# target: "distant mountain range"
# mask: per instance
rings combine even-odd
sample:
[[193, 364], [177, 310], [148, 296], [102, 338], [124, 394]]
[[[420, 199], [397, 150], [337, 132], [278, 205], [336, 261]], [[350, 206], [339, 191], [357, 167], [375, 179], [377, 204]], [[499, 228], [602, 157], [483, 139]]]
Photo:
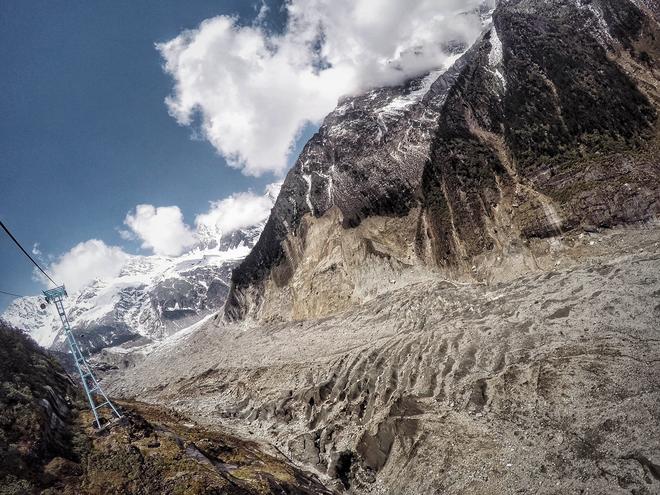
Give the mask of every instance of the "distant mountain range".
[[[250, 251], [260, 236], [263, 223], [226, 234], [209, 228], [198, 232], [199, 242], [192, 250], [180, 256], [134, 256], [126, 263], [116, 277], [109, 279], [97, 279], [76, 292], [70, 292], [65, 304], [74, 331], [85, 352], [92, 354], [106, 348], [129, 342], [146, 343], [163, 339], [221, 309], [227, 297], [232, 270]], [[26, 330], [39, 345], [53, 350], [66, 351], [66, 343], [59, 317], [51, 306], [41, 310], [42, 297], [32, 296], [15, 300], [0, 317], [16, 327]], [[267, 196], [274, 201], [275, 197]]]

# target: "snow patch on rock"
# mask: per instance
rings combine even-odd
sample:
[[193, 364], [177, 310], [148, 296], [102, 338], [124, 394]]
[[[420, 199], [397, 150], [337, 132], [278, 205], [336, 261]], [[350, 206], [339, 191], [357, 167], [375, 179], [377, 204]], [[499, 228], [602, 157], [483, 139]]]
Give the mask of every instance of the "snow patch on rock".
[[489, 55], [489, 63], [491, 67], [496, 67], [500, 65], [503, 61], [503, 48], [502, 43], [495, 27], [493, 27], [491, 31], [490, 41], [491, 45], [491, 49]]
[[503, 89], [506, 90], [507, 82], [502, 70], [504, 61], [503, 52], [503, 46], [496, 29], [494, 25], [491, 30], [490, 39], [491, 49], [489, 53], [489, 66], [491, 71], [498, 79], [501, 83]]

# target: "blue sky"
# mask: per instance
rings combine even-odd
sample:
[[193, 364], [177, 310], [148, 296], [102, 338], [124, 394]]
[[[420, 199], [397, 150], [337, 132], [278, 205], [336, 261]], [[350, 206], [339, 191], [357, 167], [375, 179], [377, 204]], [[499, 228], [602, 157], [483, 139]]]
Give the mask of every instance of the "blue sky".
[[[207, 141], [191, 139], [191, 128], [179, 126], [169, 114], [163, 100], [172, 90], [172, 79], [162, 71], [162, 59], [153, 44], [174, 38], [184, 29], [195, 28], [202, 20], [219, 14], [235, 14], [249, 24], [257, 13], [254, 4], [245, 0], [187, 1], [160, 0], [56, 1], [1, 0], [0, 5], [0, 65], [4, 70], [0, 83], [0, 217], [28, 249], [38, 242], [44, 255], [59, 255], [80, 242], [94, 237], [136, 253], [140, 245], [122, 240], [117, 231], [128, 211], [140, 203], [180, 206], [187, 221], [208, 208], [208, 202], [250, 189], [261, 191], [274, 177], [250, 178], [231, 168]], [[0, 239], [0, 290], [26, 294], [36, 293], [42, 287], [32, 279], [32, 266], [5, 237]], [[274, 25], [282, 24], [281, 12], [273, 8], [269, 14]], [[0, 295], [0, 310], [10, 299]]]

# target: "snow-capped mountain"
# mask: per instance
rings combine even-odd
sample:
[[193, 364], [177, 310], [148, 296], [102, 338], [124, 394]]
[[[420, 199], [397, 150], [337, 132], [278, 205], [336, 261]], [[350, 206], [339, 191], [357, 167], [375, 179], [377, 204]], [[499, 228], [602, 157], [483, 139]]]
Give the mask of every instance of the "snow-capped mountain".
[[[194, 249], [178, 257], [156, 256], [134, 256], [129, 259], [116, 277], [104, 280], [96, 280], [76, 292], [70, 292], [65, 304], [74, 332], [86, 352], [95, 353], [102, 349], [131, 341], [158, 341], [197, 322], [221, 308], [227, 296], [232, 269], [248, 254], [264, 228], [262, 223], [249, 228], [237, 230], [224, 236], [214, 229], [203, 229], [198, 233], [199, 243]], [[44, 298], [33, 296], [15, 300], [2, 315], [3, 319], [18, 328], [24, 329], [43, 347], [65, 351], [66, 344], [58, 315], [52, 305], [41, 309]]]

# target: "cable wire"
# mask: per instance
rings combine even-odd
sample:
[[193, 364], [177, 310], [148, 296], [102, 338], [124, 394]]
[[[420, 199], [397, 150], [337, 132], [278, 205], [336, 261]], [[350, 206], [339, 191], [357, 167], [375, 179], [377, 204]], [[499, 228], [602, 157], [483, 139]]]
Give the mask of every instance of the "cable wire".
[[55, 286], [59, 286], [44, 270], [32, 257], [23, 247], [0, 219], [0, 225], [4, 230], [7, 234], [19, 248], [29, 259]]
[[16, 297], [26, 297], [21, 295], [20, 295], [9, 292], [4, 291], [0, 290], [0, 294], [3, 294]]

